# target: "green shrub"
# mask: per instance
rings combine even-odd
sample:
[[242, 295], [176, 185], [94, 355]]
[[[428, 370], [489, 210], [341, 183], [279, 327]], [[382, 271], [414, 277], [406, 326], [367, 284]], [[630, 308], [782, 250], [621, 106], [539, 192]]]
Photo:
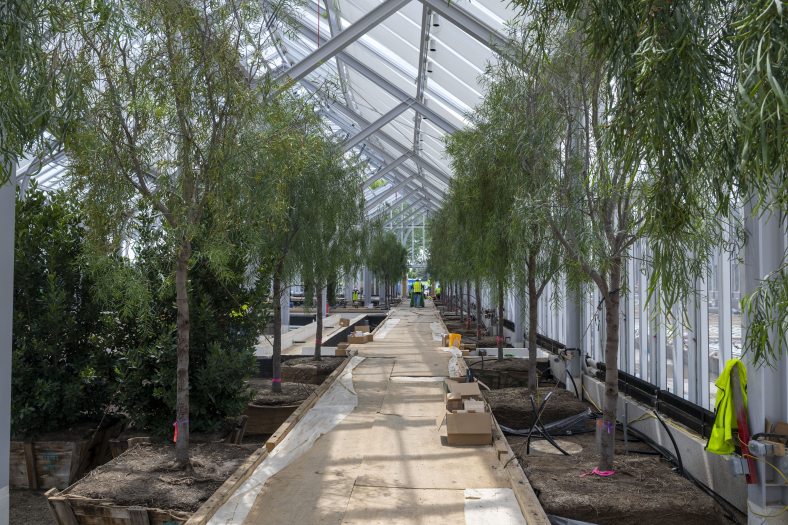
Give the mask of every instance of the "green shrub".
[[82, 264], [86, 250], [84, 228], [79, 210], [74, 200], [62, 192], [46, 194], [33, 186], [17, 204], [15, 242], [13, 339], [12, 399], [12, 429], [15, 436], [22, 437], [65, 428], [87, 420], [98, 418], [106, 407], [115, 388], [113, 369], [114, 354], [112, 342], [114, 329], [111, 317], [105, 313], [91, 292], [93, 282]]
[[[190, 272], [189, 292], [190, 314], [190, 424], [193, 431], [212, 431], [219, 427], [226, 417], [240, 415], [250, 398], [246, 382], [255, 369], [254, 346], [266, 323], [270, 309], [267, 297], [267, 280], [261, 279], [253, 286], [248, 285], [243, 257], [225, 267], [220, 278], [205, 260], [196, 260]], [[123, 266], [117, 273], [131, 276], [116, 292], [129, 297], [146, 289], [148, 310], [129, 317], [121, 316], [128, 337], [118, 361], [117, 372], [121, 386], [117, 400], [134, 424], [158, 434], [170, 434], [175, 417], [176, 395], [176, 319], [174, 275], [169, 246], [164, 235], [149, 217], [144, 217], [139, 226], [134, 261], [120, 260], [115, 263]]]

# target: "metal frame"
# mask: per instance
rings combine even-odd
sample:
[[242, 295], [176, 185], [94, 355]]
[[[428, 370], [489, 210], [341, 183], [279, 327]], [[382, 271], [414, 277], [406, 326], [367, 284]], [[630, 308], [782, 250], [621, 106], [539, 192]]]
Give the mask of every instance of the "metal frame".
[[510, 42], [496, 31], [488, 26], [465, 11], [457, 7], [456, 2], [453, 3], [448, 0], [420, 0], [423, 4], [436, 12], [471, 36], [497, 53], [503, 56], [507, 56], [507, 50], [511, 46]]
[[[336, 55], [341, 58], [346, 65], [366, 78], [388, 93], [398, 101], [414, 100], [413, 105], [414, 109], [432, 121], [446, 132], [453, 133], [459, 130], [459, 128], [425, 105], [415, 100], [384, 77], [356, 58], [344, 51], [339, 51]], [[318, 40], [317, 32], [306, 22], [298, 19], [299, 30], [303, 36], [314, 41]], [[324, 40], [321, 35], [320, 40], [322, 49], [330, 40]], [[309, 55], [303, 59], [300, 63], [308, 60], [312, 62]], [[297, 67], [298, 63], [292, 67]]]
[[412, 99], [402, 102], [367, 126], [362, 130], [345, 141], [342, 146], [343, 151], [348, 151], [369, 137], [377, 131], [396, 118], [401, 114], [412, 107], [413, 103]]
[[322, 40], [317, 49], [307, 57], [295, 64], [278, 78], [276, 82], [282, 84], [288, 81], [293, 82], [300, 80], [313, 71], [326, 61], [334, 57], [345, 48], [357, 40], [407, 4], [411, 0], [385, 0], [383, 3], [365, 15], [359, 20], [323, 44]]

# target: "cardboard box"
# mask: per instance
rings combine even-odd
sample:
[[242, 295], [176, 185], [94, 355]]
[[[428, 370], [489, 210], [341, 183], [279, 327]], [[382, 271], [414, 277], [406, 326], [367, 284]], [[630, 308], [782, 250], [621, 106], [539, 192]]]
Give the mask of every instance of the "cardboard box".
[[371, 332], [370, 326], [367, 324], [356, 324], [354, 327], [354, 331], [366, 333], [367, 332]]
[[486, 411], [486, 409], [484, 401], [472, 399], [462, 399], [463, 408], [466, 412], [473, 413], [481, 413]]
[[460, 382], [449, 379], [445, 379], [445, 384], [449, 393], [457, 393], [464, 399], [472, 398], [479, 399], [483, 398], [477, 382], [467, 383]]
[[348, 336], [347, 341], [348, 344], [365, 344], [367, 341], [367, 337], [363, 335], [358, 336], [354, 334]]
[[448, 334], [442, 334], [442, 337], [441, 342], [442, 340], [441, 346], [444, 347], [448, 347], [449, 345], [448, 341], [449, 337]]
[[347, 342], [342, 342], [337, 345], [335, 352], [335, 356], [347, 356], [347, 349], [349, 345]]
[[456, 393], [449, 393], [445, 394], [445, 398], [446, 410], [450, 412], [463, 409], [463, 401], [461, 395]]
[[487, 412], [479, 413], [456, 412], [446, 414], [447, 439], [448, 445], [490, 445], [492, 442], [492, 421], [491, 414]]
[[339, 323], [339, 327], [348, 327], [349, 325], [349, 321], [351, 321], [347, 318], [340, 318]]
[[365, 335], [366, 341], [367, 342], [373, 342], [374, 338], [374, 337], [372, 333], [368, 333]]

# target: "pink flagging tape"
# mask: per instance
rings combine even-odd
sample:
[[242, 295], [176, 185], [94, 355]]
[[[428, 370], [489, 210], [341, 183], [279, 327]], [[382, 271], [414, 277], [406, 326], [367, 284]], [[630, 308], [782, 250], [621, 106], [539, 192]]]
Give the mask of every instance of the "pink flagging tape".
[[605, 471], [601, 470], [596, 466], [591, 472], [585, 472], [581, 473], [580, 477], [585, 477], [593, 474], [602, 477], [609, 477], [615, 474], [614, 470]]
[[272, 383], [281, 383], [282, 381], [282, 379], [280, 378], [273, 378], [272, 381]]

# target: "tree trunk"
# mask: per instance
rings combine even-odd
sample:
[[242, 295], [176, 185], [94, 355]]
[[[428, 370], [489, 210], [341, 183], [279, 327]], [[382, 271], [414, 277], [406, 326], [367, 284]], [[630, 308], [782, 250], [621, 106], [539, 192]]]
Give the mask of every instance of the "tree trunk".
[[478, 280], [475, 283], [476, 307], [476, 334], [477, 344], [481, 343], [481, 320], [482, 316], [481, 311], [480, 288], [480, 284]]
[[316, 328], [315, 347], [314, 360], [321, 361], [322, 333], [323, 335], [323, 312], [322, 289], [319, 283], [315, 283], [316, 299]]
[[605, 376], [605, 392], [603, 404], [603, 414], [599, 469], [603, 471], [613, 470], [615, 441], [615, 432], [617, 413], [618, 389], [619, 322], [621, 257], [614, 257], [610, 271], [609, 292], [605, 298], [606, 314], [605, 312], [606, 327], [605, 362], [606, 369]]
[[466, 286], [467, 306], [468, 312], [466, 329], [469, 329], [471, 325], [471, 302], [470, 298], [471, 296], [471, 292], [470, 281], [466, 279]]
[[281, 275], [283, 268], [280, 262], [274, 271], [273, 282], [272, 298], [274, 305], [274, 328], [272, 358], [272, 383], [271, 388], [272, 392], [282, 392], [281, 381], [281, 358], [282, 332], [281, 309]]
[[503, 323], [504, 301], [504, 291], [503, 282], [499, 280], [498, 287], [498, 320], [497, 335], [498, 359], [502, 361], [504, 357], [503, 344]]
[[528, 388], [536, 394], [538, 385], [537, 376], [537, 341], [538, 301], [536, 285], [536, 257], [534, 253], [530, 253], [527, 270], [529, 310], [528, 346], [529, 360]]
[[462, 283], [461, 282], [458, 284], [459, 288], [459, 299], [460, 311], [461, 321], [464, 326], [465, 320], [465, 315], [464, 296]]
[[189, 451], [189, 354], [190, 338], [190, 323], [188, 289], [188, 266], [191, 253], [191, 241], [185, 240], [181, 245], [177, 258], [176, 277], [177, 335], [177, 352], [176, 415], [175, 430], [177, 434], [175, 456], [176, 454], [176, 465], [189, 471], [191, 467]]

